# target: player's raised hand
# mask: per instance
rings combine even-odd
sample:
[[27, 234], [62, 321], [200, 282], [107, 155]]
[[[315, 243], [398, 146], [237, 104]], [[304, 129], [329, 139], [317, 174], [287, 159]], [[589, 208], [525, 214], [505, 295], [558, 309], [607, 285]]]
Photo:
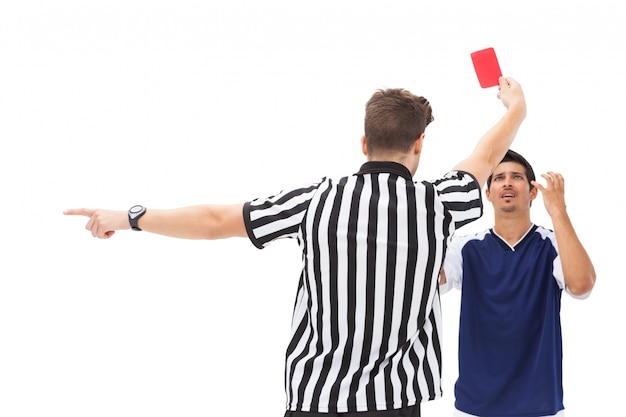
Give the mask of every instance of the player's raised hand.
[[566, 209], [566, 206], [564, 194], [564, 179], [562, 175], [556, 172], [548, 171], [547, 173], [540, 175], [547, 181], [545, 186], [535, 181], [531, 182], [542, 194], [544, 204], [549, 215], [552, 216], [559, 214], [565, 213]]
[[75, 209], [69, 209], [62, 212], [66, 215], [75, 215], [84, 216], [89, 218], [85, 228], [91, 232], [92, 236], [102, 239], [110, 238], [114, 234], [116, 230], [123, 230], [130, 229], [130, 225], [127, 212], [125, 211], [120, 211], [100, 209], [80, 208]]

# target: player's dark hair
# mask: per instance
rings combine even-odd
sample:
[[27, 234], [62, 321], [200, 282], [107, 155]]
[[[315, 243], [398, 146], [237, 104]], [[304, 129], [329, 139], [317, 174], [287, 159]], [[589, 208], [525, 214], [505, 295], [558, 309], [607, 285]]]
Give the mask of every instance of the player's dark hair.
[[[533, 169], [529, 162], [521, 155], [513, 150], [509, 149], [503, 158], [500, 162], [500, 164], [506, 162], [515, 162], [523, 166], [525, 170], [525, 174], [529, 183], [530, 189], [534, 188], [530, 181], [535, 181], [535, 174]], [[486, 184], [488, 189], [491, 183], [493, 174], [488, 177]]]
[[426, 98], [415, 95], [404, 89], [378, 89], [366, 103], [365, 124], [365, 134], [368, 153], [372, 154], [378, 151], [396, 151], [405, 152], [409, 150], [419, 136], [424, 132], [426, 127], [433, 121], [432, 110], [430, 104]]

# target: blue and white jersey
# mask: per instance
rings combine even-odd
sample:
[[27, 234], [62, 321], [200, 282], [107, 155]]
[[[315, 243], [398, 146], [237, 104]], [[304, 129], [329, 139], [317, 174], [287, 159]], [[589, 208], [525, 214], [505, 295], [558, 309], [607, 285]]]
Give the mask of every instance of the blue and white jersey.
[[562, 344], [560, 314], [562, 291], [565, 287], [563, 274], [554, 232], [541, 226], [533, 225], [520, 241], [511, 246], [491, 229], [467, 236], [453, 237], [443, 265], [448, 283], [440, 289], [443, 293], [452, 287], [462, 289], [459, 331], [459, 376], [455, 386], [455, 407], [460, 411], [483, 417], [534, 417], [552, 415], [563, 409], [562, 366]]

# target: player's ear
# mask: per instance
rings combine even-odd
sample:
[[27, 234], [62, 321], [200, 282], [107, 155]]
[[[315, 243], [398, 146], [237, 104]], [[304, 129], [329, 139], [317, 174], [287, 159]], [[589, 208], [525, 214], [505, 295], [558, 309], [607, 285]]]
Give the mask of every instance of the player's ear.
[[492, 201], [490, 197], [490, 193], [489, 188], [485, 188], [485, 195], [487, 199], [487, 200], [491, 202]]
[[536, 186], [532, 186], [532, 187], [530, 191], [530, 199], [531, 201], [535, 199], [537, 199], [536, 198], [538, 194], [538, 188]]

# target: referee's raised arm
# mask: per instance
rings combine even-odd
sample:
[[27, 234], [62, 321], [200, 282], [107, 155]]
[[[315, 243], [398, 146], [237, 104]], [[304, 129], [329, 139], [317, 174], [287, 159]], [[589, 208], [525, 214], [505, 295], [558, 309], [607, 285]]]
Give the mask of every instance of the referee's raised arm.
[[513, 79], [508, 77], [501, 77], [500, 81], [498, 97], [507, 109], [503, 117], [483, 135], [470, 155], [456, 165], [454, 169], [471, 173], [477, 180], [482, 188], [492, 171], [500, 162], [512, 143], [520, 126], [526, 115], [526, 104], [521, 85]]

